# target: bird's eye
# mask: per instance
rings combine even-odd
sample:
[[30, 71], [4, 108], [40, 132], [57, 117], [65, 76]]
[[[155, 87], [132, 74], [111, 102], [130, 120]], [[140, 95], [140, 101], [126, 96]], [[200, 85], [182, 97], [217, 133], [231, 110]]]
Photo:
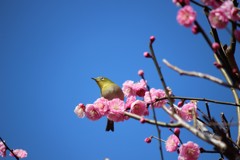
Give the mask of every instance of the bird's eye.
[[104, 77], [99, 78], [103, 81], [104, 79]]

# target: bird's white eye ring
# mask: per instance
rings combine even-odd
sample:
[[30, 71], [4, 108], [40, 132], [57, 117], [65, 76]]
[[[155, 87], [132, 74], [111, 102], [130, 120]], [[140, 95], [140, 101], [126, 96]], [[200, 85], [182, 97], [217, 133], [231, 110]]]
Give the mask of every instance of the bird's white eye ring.
[[104, 80], [104, 77], [101, 77], [101, 80]]

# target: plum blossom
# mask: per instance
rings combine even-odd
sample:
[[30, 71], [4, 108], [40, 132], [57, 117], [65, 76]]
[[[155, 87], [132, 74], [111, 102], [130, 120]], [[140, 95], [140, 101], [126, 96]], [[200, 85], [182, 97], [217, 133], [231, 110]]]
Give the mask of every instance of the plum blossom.
[[133, 89], [134, 81], [128, 80], [124, 82], [123, 85], [122, 90], [125, 96], [128, 97], [134, 95], [135, 97], [135, 91]]
[[121, 100], [117, 98], [113, 99], [108, 102], [109, 107], [109, 111], [107, 116], [108, 118], [109, 119], [115, 122], [124, 121], [125, 117], [124, 115], [125, 107], [124, 101]]
[[137, 100], [131, 104], [130, 112], [138, 115], [141, 116], [149, 115], [149, 112], [148, 111], [146, 102], [139, 100]]
[[219, 8], [220, 9], [224, 12], [227, 18], [233, 20], [233, 21], [237, 21], [240, 20], [240, 14], [237, 12], [239, 12], [237, 8], [235, 7], [234, 6], [233, 2], [229, 0], [225, 1], [224, 2]]
[[15, 154], [16, 157], [17, 156], [19, 158], [23, 158], [27, 157], [27, 152], [25, 150], [21, 149], [16, 149], [14, 150], [13, 151], [14, 155], [11, 153], [9, 155], [13, 157]]
[[123, 92], [126, 97], [133, 96], [138, 96], [143, 97], [147, 89], [146, 84], [146, 83], [142, 78], [139, 82], [135, 83], [133, 81], [129, 80], [128, 80], [123, 83], [123, 87], [122, 88]]
[[129, 96], [126, 101], [125, 106], [126, 109], [130, 109], [131, 105], [135, 100], [136, 102], [136, 96]]
[[225, 13], [224, 10], [223, 10], [219, 8], [215, 9], [211, 11], [210, 12], [208, 16], [208, 18], [212, 27], [215, 28], [222, 29], [226, 27], [228, 23], [229, 19], [228, 21], [228, 18]]
[[1, 140], [0, 145], [0, 156], [5, 157], [6, 155], [6, 146], [5, 145]]
[[187, 121], [189, 121], [193, 120], [194, 115], [194, 113], [196, 117], [197, 115], [197, 111], [196, 113], [197, 108], [196, 104], [192, 102], [189, 102], [189, 103], [182, 105], [184, 106], [180, 109], [178, 114], [179, 114], [181, 118]]
[[108, 101], [108, 100], [103, 97], [100, 98], [98, 98], [94, 103], [94, 105], [97, 109], [98, 107], [98, 110], [102, 116], [108, 115], [107, 114], [109, 110]]
[[179, 24], [184, 26], [187, 27], [191, 27], [193, 23], [196, 19], [196, 13], [193, 8], [189, 5], [187, 5], [185, 6], [179, 10], [177, 16], [177, 20]]
[[135, 83], [133, 87], [135, 91], [137, 96], [142, 97], [144, 97], [145, 93], [147, 90], [146, 81], [142, 79], [138, 82], [136, 83]]
[[198, 145], [199, 144], [194, 143], [190, 141], [188, 141], [188, 142], [181, 145], [179, 149], [179, 153], [178, 160], [197, 160], [200, 154], [200, 149]]
[[165, 146], [167, 151], [169, 152], [173, 152], [176, 151], [180, 142], [179, 138], [174, 134], [170, 135], [166, 141], [166, 146]]
[[160, 89], [151, 88], [150, 91], [148, 91], [145, 93], [144, 100], [146, 103], [153, 103], [153, 106], [157, 108], [159, 108], [163, 106], [163, 105], [167, 103], [167, 100], [163, 99], [165, 100], [158, 100], [158, 101], [155, 99], [159, 99], [165, 97], [166, 95], [164, 91]]
[[219, 0], [201, 0], [205, 5], [210, 6], [214, 8], [217, 8], [223, 3]]
[[87, 104], [85, 110], [86, 117], [89, 118], [89, 119], [94, 121], [100, 119], [102, 116], [99, 110], [99, 108], [94, 106], [94, 104]]
[[85, 108], [84, 104], [81, 103], [79, 104], [75, 107], [74, 112], [79, 118], [84, 118], [85, 116]]

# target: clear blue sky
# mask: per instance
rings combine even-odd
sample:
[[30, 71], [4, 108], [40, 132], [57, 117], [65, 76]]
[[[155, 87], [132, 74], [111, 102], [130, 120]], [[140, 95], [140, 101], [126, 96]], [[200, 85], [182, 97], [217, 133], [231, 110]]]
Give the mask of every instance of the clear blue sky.
[[[137, 121], [131, 120], [116, 124], [114, 133], [105, 132], [106, 118], [93, 122], [86, 119], [80, 119], [72, 112], [78, 103], [93, 103], [100, 95], [99, 89], [91, 77], [102, 75], [108, 77], [121, 86], [124, 81], [129, 80], [139, 81], [137, 71], [143, 68], [150, 87], [162, 88], [152, 61], [143, 57], [143, 52], [148, 50], [148, 40], [151, 35], [156, 35], [154, 46], [157, 58], [161, 66], [168, 86], [172, 88], [174, 94], [180, 96], [201, 97], [229, 101], [233, 101], [230, 91], [225, 88], [208, 81], [190, 77], [182, 77], [173, 71], [164, 66], [161, 59], [165, 58], [174, 64], [184, 69], [204, 72], [222, 78], [217, 69], [212, 65], [214, 61], [211, 50], [207, 47], [201, 35], [193, 35], [190, 30], [179, 25], [176, 21], [176, 15], [178, 8], [169, 0], [100, 0], [53, 0], [49, 1], [45, 0], [38, 1], [34, 0], [0, 0], [0, 100], [1, 104], [0, 111], [0, 135], [11, 148], [22, 148], [27, 150], [29, 154], [27, 160], [50, 160], [54, 159], [63, 160], [74, 160], [78, 159], [91, 160], [102, 160], [107, 157], [112, 160], [133, 159], [143, 160], [150, 159], [159, 159], [158, 143], [154, 141], [150, 144], [144, 143], [144, 139], [151, 135], [157, 135], [156, 127], [145, 124], [141, 124]], [[210, 104], [211, 109], [217, 120], [221, 111], [226, 112], [226, 116], [236, 122], [236, 113], [234, 107], [223, 107], [218, 105]], [[183, 142], [191, 141], [200, 142], [190, 134], [184, 131], [180, 134]], [[162, 111], [158, 109], [158, 119], [169, 122], [170, 118]], [[177, 159], [177, 153], [168, 153], [164, 151], [165, 159]], [[170, 134], [169, 129], [162, 129], [162, 138], [166, 139]], [[200, 159], [206, 159], [206, 156], [218, 158], [214, 155], [201, 155]], [[223, 40], [227, 41], [226, 31], [223, 29]], [[204, 143], [200, 144], [207, 149], [212, 148]], [[204, 103], [200, 103], [199, 107], [205, 110]], [[202, 20], [200, 11], [197, 18]], [[240, 59], [238, 46], [237, 58]], [[237, 126], [232, 126], [235, 131]]]

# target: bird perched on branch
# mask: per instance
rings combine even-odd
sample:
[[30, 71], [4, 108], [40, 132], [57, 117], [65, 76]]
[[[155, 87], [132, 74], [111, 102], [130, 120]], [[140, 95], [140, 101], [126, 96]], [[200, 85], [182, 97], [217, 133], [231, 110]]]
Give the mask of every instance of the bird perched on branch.
[[[109, 100], [111, 100], [115, 98], [120, 98], [118, 99], [124, 100], [124, 94], [121, 88], [116, 84], [107, 78], [105, 77], [99, 76], [101, 77], [93, 78], [91, 79], [95, 80], [99, 87], [100, 88], [101, 96]], [[114, 123], [113, 121], [108, 119], [106, 129], [106, 131], [114, 131]]]

